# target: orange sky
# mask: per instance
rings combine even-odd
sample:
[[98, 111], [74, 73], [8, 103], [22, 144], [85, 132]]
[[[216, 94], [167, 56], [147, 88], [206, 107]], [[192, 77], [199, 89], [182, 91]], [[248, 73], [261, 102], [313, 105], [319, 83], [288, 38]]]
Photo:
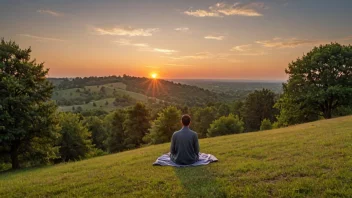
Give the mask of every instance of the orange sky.
[[160, 0], [144, 1], [103, 1], [89, 2], [81, 0], [73, 1], [47, 1], [43, 2], [28, 0], [20, 4], [5, 0], [0, 9], [1, 36], [8, 40], [14, 40], [23, 48], [31, 46], [33, 51], [32, 57], [44, 62], [46, 67], [50, 69], [49, 77], [101, 76], [126, 74], [137, 76], [148, 76], [153, 72], [158, 73], [160, 78], [194, 78], [211, 79], [220, 78], [232, 79], [285, 80], [287, 77], [284, 72], [289, 63], [318, 45], [333, 42], [348, 44], [352, 42], [352, 26], [348, 26], [352, 13], [352, 3], [348, 1], [331, 2], [326, 0], [303, 2], [284, 0], [274, 0], [252, 1], [248, 0], [221, 2], [211, 0], [167, 1]]

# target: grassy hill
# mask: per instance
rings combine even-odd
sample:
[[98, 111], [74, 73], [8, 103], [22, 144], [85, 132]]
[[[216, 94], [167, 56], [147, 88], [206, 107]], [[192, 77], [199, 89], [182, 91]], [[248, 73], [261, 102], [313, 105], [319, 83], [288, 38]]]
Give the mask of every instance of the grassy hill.
[[77, 162], [39, 168], [4, 173], [0, 174], [0, 197], [46, 197], [50, 196], [71, 197], [101, 197], [105, 196], [128, 197], [307, 197], [352, 197], [352, 116], [320, 121], [275, 130], [225, 136], [200, 140], [201, 151], [214, 154], [220, 161], [207, 166], [187, 168], [157, 167], [151, 165], [159, 155], [168, 152], [169, 144], [163, 144]]

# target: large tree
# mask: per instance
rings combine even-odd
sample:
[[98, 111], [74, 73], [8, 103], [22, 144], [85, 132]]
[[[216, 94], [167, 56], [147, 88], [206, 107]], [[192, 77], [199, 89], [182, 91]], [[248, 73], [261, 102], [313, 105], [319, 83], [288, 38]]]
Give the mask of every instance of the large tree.
[[107, 134], [107, 138], [105, 142], [104, 142], [107, 148], [108, 152], [112, 153], [122, 151], [126, 148], [124, 144], [125, 138], [124, 130], [123, 128], [123, 124], [125, 120], [125, 114], [126, 114], [124, 110], [119, 109], [109, 114], [105, 117], [104, 122], [106, 128]]
[[199, 108], [194, 108], [192, 112], [192, 119], [191, 128], [197, 132], [199, 137], [202, 138], [208, 137], [207, 136], [207, 131], [210, 127], [210, 124], [215, 120], [218, 118], [218, 113], [216, 108], [212, 106], [207, 106], [209, 107]]
[[145, 137], [146, 142], [150, 142], [153, 144], [158, 144], [168, 142], [171, 140], [172, 134], [180, 128], [181, 124], [180, 120], [181, 116], [181, 111], [177, 109], [177, 108], [173, 106], [166, 107], [163, 111], [158, 114], [158, 118], [151, 124], [151, 128], [149, 129], [150, 133]]
[[141, 103], [137, 103], [136, 105], [128, 109], [126, 119], [123, 124], [125, 136], [126, 138], [124, 143], [127, 147], [128, 148], [132, 148], [139, 147], [143, 142], [143, 137], [147, 134], [148, 130], [150, 127], [150, 113], [146, 106], [145, 105]]
[[89, 132], [87, 127], [82, 122], [79, 115], [72, 113], [60, 113], [60, 123], [59, 123], [61, 130], [60, 132], [62, 136], [59, 142], [61, 160], [66, 162], [72, 160], [77, 160], [85, 158], [93, 148], [91, 137], [91, 132]]
[[31, 49], [21, 49], [16, 43], [11, 41], [7, 42], [1, 38], [0, 47], [0, 137], [0, 141], [2, 153], [10, 156], [12, 164], [12, 168], [16, 169], [20, 167], [19, 157], [25, 151], [33, 150], [36, 145], [42, 147], [51, 148], [47, 144], [58, 137], [56, 120], [55, 115], [56, 108], [54, 104], [50, 102], [53, 86], [46, 78], [49, 69], [44, 69], [43, 63], [38, 63], [30, 58]]
[[348, 104], [352, 99], [352, 46], [344, 46], [337, 43], [330, 43], [332, 44], [323, 45], [316, 47], [306, 55], [289, 64], [288, 68], [285, 72], [290, 76], [286, 84], [284, 84], [284, 96], [290, 98], [288, 101], [293, 103], [292, 106], [299, 106], [300, 110], [309, 109], [315, 110], [319, 112], [327, 119], [331, 118], [333, 110], [340, 106]]
[[271, 91], [267, 89], [264, 89], [260, 91], [256, 91], [248, 95], [244, 103], [243, 108], [243, 112], [242, 114], [244, 119], [246, 131], [256, 131], [260, 129], [261, 122], [265, 119], [269, 119], [270, 121], [274, 121], [276, 110], [273, 106], [274, 106], [275, 102], [275, 94]]

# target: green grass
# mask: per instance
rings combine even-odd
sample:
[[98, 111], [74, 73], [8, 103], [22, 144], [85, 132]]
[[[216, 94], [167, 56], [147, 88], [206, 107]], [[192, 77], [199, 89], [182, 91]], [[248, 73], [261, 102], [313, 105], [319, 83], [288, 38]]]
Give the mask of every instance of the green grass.
[[[87, 104], [64, 106], [59, 106], [59, 110], [62, 111], [72, 111], [72, 107], [74, 106], [76, 108], [79, 106], [81, 106], [85, 112], [87, 110], [101, 109], [107, 111], [111, 111], [122, 107], [117, 107], [113, 105], [113, 103], [115, 99], [115, 97], [113, 97], [114, 90], [118, 93], [122, 95], [127, 95], [137, 101], [146, 102], [148, 101], [148, 96], [142, 94], [129, 91], [126, 90], [126, 85], [120, 82], [116, 82], [118, 83], [113, 83], [96, 86], [86, 86], [85, 88], [90, 90], [92, 94], [93, 93], [98, 93], [99, 95], [101, 87], [104, 86], [106, 91], [106, 98], [99, 100], [93, 101]], [[53, 95], [53, 99], [56, 100], [60, 98], [73, 99], [78, 98], [82, 98], [81, 93], [77, 92], [77, 88], [71, 88], [73, 89], [68, 89], [55, 91]], [[93, 102], [95, 102], [97, 106], [95, 107], [93, 106]], [[106, 101], [108, 101], [109, 105], [105, 105]], [[83, 88], [80, 88], [81, 92], [83, 92]]]
[[189, 168], [157, 167], [151, 165], [157, 157], [169, 150], [169, 144], [163, 144], [77, 162], [0, 174], [0, 197], [102, 197], [106, 196], [123, 197], [352, 197], [352, 116], [320, 121], [275, 130], [218, 137], [200, 140], [201, 151], [214, 154], [220, 161], [206, 166]]

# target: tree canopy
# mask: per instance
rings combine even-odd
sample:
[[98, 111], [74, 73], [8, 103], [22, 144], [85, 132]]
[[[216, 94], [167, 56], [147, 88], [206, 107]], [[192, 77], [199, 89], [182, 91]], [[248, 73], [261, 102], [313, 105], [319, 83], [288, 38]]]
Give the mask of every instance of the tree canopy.
[[[283, 98], [287, 98], [281, 101], [281, 106], [279, 106], [282, 113], [289, 110], [284, 107], [291, 107], [291, 110], [298, 111], [305, 111], [314, 114], [322, 115], [324, 118], [328, 119], [332, 117], [334, 110], [340, 106], [351, 104], [352, 96], [352, 46], [344, 46], [337, 43], [326, 44], [318, 47], [314, 47], [313, 50], [289, 64], [289, 68], [285, 71], [289, 76], [289, 80], [283, 85], [284, 91]], [[303, 122], [300, 118], [297, 122]], [[298, 113], [294, 115], [300, 116]]]
[[11, 156], [12, 166], [15, 169], [20, 167], [19, 156], [21, 154], [20, 150], [24, 149], [24, 147], [31, 147], [35, 138], [39, 142], [38, 138], [51, 139], [55, 139], [58, 135], [56, 130], [57, 122], [54, 114], [56, 110], [54, 104], [50, 102], [53, 86], [46, 78], [49, 69], [44, 69], [44, 64], [30, 59], [31, 48], [21, 49], [16, 43], [11, 41], [7, 42], [1, 38], [0, 47], [0, 135], [0, 142], [3, 154]]

